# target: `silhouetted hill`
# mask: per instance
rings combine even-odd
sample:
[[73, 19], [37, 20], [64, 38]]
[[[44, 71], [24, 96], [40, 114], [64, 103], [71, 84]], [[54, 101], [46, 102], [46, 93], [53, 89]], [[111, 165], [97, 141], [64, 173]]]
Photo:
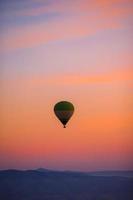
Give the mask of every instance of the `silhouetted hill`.
[[[118, 173], [109, 172], [109, 175], [113, 173], [113, 177], [112, 175], [107, 176], [107, 172], [105, 172], [105, 177], [102, 171], [99, 177], [100, 172], [96, 172], [97, 176], [93, 171], [93, 173], [69, 172], [45, 170], [36, 170], [28, 170], [24, 171], [16, 170], [6, 170], [0, 171], [0, 199], [3, 200], [133, 200], [133, 178], [129, 177], [129, 171], [128, 172], [116, 172]], [[125, 173], [127, 173], [128, 176], [125, 176]]]
[[35, 171], [44, 172], [48, 172], [53, 171], [45, 168], [39, 168], [34, 170], [37, 170]]
[[113, 171], [114, 170], [110, 171], [94, 171], [90, 172], [74, 171], [60, 171], [52, 170], [44, 168], [37, 168], [39, 169], [34, 169], [41, 172], [58, 172], [62, 173], [60, 172], [67, 173], [76, 173], [81, 174], [81, 173], [83, 174], [97, 176], [114, 176], [129, 177], [133, 177], [133, 172], [132, 170], [122, 171], [123, 170], [119, 171], [121, 170], [117, 171], [119, 170]]
[[114, 176], [129, 177], [133, 177], [133, 171], [95, 171], [97, 172], [92, 172], [88, 173], [89, 175], [102, 176]]

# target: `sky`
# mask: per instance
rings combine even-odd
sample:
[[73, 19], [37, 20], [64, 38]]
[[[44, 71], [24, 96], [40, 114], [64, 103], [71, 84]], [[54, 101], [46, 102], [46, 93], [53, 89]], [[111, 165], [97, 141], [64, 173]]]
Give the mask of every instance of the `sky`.
[[[22, 169], [33, 169], [41, 167], [52, 169], [65, 170], [79, 170], [84, 171], [107, 170], [124, 170], [133, 169], [133, 162], [132, 158], [133, 152], [133, 100], [133, 60], [132, 56], [133, 48], [133, 41], [132, 37], [133, 31], [133, 1], [131, 0], [62, 0], [2, 0], [0, 3], [0, 25], [1, 29], [0, 34], [0, 169], [7, 169], [11, 168]], [[62, 125], [54, 115], [53, 108], [56, 103], [63, 100], [69, 101], [74, 104], [75, 110], [74, 115], [68, 123], [66, 129], [63, 129]]]

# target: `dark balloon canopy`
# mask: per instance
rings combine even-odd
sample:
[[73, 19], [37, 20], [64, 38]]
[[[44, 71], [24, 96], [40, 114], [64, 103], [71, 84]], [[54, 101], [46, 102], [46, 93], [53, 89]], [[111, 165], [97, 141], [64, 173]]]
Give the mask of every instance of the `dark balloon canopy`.
[[65, 126], [69, 120], [72, 116], [74, 112], [74, 107], [72, 103], [65, 101], [60, 101], [62, 102], [58, 102], [54, 107], [54, 112], [57, 117], [61, 122], [64, 126], [65, 129], [67, 127]]

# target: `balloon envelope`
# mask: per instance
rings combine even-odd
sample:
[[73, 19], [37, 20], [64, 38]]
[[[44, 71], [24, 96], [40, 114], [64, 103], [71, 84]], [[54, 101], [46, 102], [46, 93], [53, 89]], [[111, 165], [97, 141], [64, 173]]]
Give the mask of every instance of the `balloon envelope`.
[[57, 117], [61, 122], [64, 126], [65, 129], [65, 126], [73, 114], [74, 112], [74, 107], [72, 103], [65, 101], [60, 101], [62, 102], [58, 102], [54, 107], [54, 112]]

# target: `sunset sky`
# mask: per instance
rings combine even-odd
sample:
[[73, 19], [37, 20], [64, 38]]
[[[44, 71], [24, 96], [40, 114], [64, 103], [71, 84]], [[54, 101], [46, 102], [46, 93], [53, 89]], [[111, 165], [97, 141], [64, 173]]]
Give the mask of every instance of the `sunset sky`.
[[[31, 169], [41, 167], [52, 169], [92, 171], [97, 170], [114, 170], [133, 169], [133, 67], [133, 4], [133, 0], [26, 0], [2, 0], [0, 3], [0, 25], [1, 29], [0, 34], [0, 169], [16, 168], [19, 169]], [[75, 107], [75, 113], [67, 125], [67, 129], [63, 129], [62, 125], [55, 116], [53, 110], [54, 104], [62, 100], [66, 100], [72, 102]]]

